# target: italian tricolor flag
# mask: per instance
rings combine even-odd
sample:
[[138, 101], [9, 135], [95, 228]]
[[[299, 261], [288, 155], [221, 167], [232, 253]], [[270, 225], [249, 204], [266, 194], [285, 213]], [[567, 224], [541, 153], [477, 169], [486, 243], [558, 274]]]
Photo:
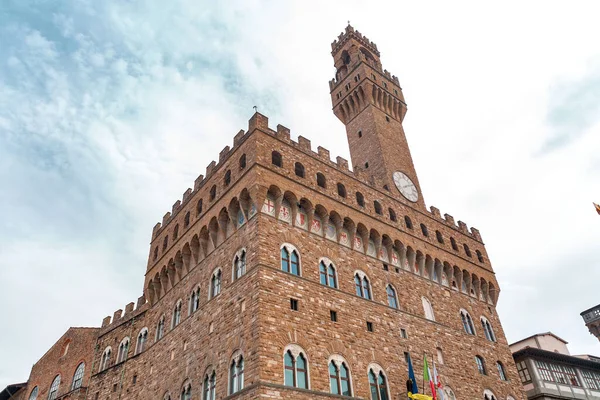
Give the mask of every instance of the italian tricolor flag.
[[435, 400], [437, 399], [435, 386], [432, 375], [431, 374], [427, 360], [425, 353], [424, 355], [424, 359], [423, 376], [424, 382], [429, 382], [429, 385], [431, 389], [432, 394], [432, 398]]

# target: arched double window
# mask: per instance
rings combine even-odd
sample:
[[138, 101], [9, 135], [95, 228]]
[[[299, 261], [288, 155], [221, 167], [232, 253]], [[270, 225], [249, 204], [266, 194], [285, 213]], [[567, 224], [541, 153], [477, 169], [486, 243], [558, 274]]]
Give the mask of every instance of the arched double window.
[[308, 365], [307, 360], [302, 351], [295, 355], [292, 353], [292, 349], [285, 352], [284, 359], [284, 383], [285, 385], [299, 388], [308, 389]]
[[389, 208], [388, 211], [390, 220], [394, 222], [398, 221], [397, 220], [396, 214], [394, 210], [391, 208]]
[[280, 153], [276, 151], [273, 151], [272, 154], [272, 164], [278, 167], [282, 167], [283, 166], [282, 157]]
[[330, 391], [333, 394], [348, 396], [352, 396], [352, 391], [350, 377], [350, 372], [348, 367], [345, 361], [341, 360], [334, 360], [332, 359], [329, 363], [329, 369]]
[[468, 257], [472, 257], [472, 254], [470, 250], [468, 245], [467, 244], [463, 244], [463, 246], [465, 253]]
[[281, 267], [283, 271], [296, 275], [300, 276], [300, 261], [299, 254], [295, 247], [289, 244], [285, 244], [281, 246]]
[[211, 278], [210, 287], [210, 295], [209, 299], [213, 298], [220, 294], [222, 277], [221, 269], [216, 269], [213, 273]]
[[430, 302], [427, 298], [423, 297], [422, 298], [422, 306], [423, 304], [425, 318], [431, 321], [435, 321], [435, 317], [434, 312], [432, 306]]
[[371, 296], [370, 283], [366, 275], [360, 272], [356, 272], [354, 278], [356, 295], [366, 299], [371, 300], [372, 298]]
[[341, 183], [337, 183], [337, 187], [338, 195], [343, 198], [346, 198], [347, 195], [345, 186]]
[[477, 250], [476, 249], [476, 254], [479, 262], [484, 263], [484, 259], [482, 254], [481, 251]]
[[144, 351], [146, 344], [148, 336], [148, 328], [143, 328], [139, 333], [137, 339], [136, 345], [135, 354], [138, 354]]
[[213, 369], [212, 372], [206, 374], [204, 380], [204, 391], [203, 400], [216, 400], [216, 373]]
[[52, 383], [49, 391], [48, 400], [52, 400], [56, 399], [59, 390], [61, 379], [60, 375], [57, 375], [54, 379]]
[[182, 302], [180, 299], [176, 304], [173, 310], [173, 312], [171, 328], [172, 329], [177, 326], [180, 322], [181, 320], [181, 314]]
[[484, 332], [486, 339], [493, 342], [496, 342], [495, 334], [494, 333], [490, 323], [489, 322], [485, 317], [481, 317], [481, 322]]
[[191, 400], [192, 396], [192, 390], [191, 385], [192, 384], [188, 383], [186, 384], [185, 384], [181, 391], [180, 400]]
[[190, 222], [190, 219], [191, 215], [189, 210], [185, 215], [184, 220], [184, 228], [187, 228], [189, 226]]
[[337, 288], [337, 280], [335, 267], [331, 261], [327, 259], [324, 259], [320, 261], [319, 265], [320, 283], [324, 285], [329, 286], [333, 288]]
[[130, 339], [131, 338], [127, 337], [122, 340], [122, 341], [119, 346], [117, 361], [118, 363], [123, 362], [127, 359], [128, 352], [130, 344]]
[[411, 218], [409, 216], [405, 216], [404, 218], [405, 220], [405, 224], [407, 228], [412, 230], [413, 228], [413, 224]]
[[192, 292], [190, 296], [190, 305], [189, 309], [191, 314], [195, 312], [199, 309], [200, 299], [200, 286], [197, 286]]
[[357, 203], [360, 207], [364, 207], [365, 205], [364, 197], [362, 193], [360, 192], [356, 192], [356, 197]]
[[499, 376], [502, 381], [506, 381], [507, 380], [505, 370], [503, 364], [499, 361], [497, 361], [496, 364], [497, 369], [499, 374]]
[[326, 180], [325, 176], [321, 173], [320, 172], [316, 174], [317, 185], [322, 188], [326, 188]]
[[378, 201], [374, 201], [374, 208], [375, 212], [379, 215], [381, 215], [383, 214], [382, 210], [382, 206], [381, 205]]
[[370, 391], [370, 396], [371, 400], [388, 400], [389, 398], [388, 390], [387, 385], [387, 380], [382, 370], [377, 373], [373, 368], [369, 368], [368, 376]]
[[157, 325], [156, 336], [156, 341], [160, 340], [164, 335], [164, 316], [161, 316]]
[[397, 309], [398, 307], [397, 295], [395, 290], [389, 283], [386, 288], [388, 304], [391, 307]]
[[231, 170], [227, 170], [224, 176], [224, 185], [227, 186], [230, 184], [231, 180]]
[[463, 327], [466, 333], [470, 335], [475, 335], [475, 331], [472, 319], [470, 315], [466, 310], [462, 309], [461, 308], [460, 313], [463, 326]]
[[305, 178], [305, 167], [300, 162], [296, 162], [295, 165], [295, 175], [302, 178]]
[[108, 368], [110, 364], [110, 360], [112, 351], [111, 347], [107, 347], [104, 351], [102, 355], [101, 360], [99, 371], [102, 371]]
[[475, 359], [477, 367], [479, 373], [483, 375], [487, 375], [487, 371], [486, 370], [484, 361], [482, 357], [476, 354]]
[[239, 278], [245, 274], [246, 270], [246, 249], [242, 249], [235, 255], [234, 259], [233, 266], [234, 273], [233, 280], [235, 280]]
[[29, 400], [37, 400], [37, 395], [38, 397], [39, 390], [38, 386], [35, 386], [31, 392], [29, 398]]
[[74, 390], [82, 386], [83, 378], [85, 370], [85, 363], [81, 362], [76, 369], [74, 374], [72, 383], [71, 388], [71, 390]]
[[242, 155], [239, 160], [239, 169], [242, 170], [246, 167], [246, 154], [242, 154]]
[[421, 223], [420, 225], [422, 232], [423, 236], [428, 237], [428, 230], [426, 226], [427, 225], [425, 225]]
[[244, 358], [240, 353], [238, 356], [233, 358], [230, 365], [230, 369], [229, 374], [230, 378], [229, 385], [229, 394], [236, 393], [244, 388]]
[[484, 396], [483, 399], [486, 400], [497, 400], [497, 399], [493, 392], [492, 392], [488, 389], [487, 388], [484, 392]]

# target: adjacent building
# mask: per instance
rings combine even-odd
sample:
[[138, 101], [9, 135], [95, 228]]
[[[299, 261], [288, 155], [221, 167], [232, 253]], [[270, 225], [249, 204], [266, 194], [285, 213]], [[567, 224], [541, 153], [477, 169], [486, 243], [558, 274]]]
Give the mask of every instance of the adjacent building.
[[[329, 84], [334, 114], [345, 124], [353, 168], [341, 156], [332, 161], [328, 149], [312, 146], [310, 139], [300, 136], [295, 141], [285, 126], [270, 127], [266, 116], [256, 112], [250, 120], [247, 131], [242, 130], [206, 169], [153, 229], [142, 297], [106, 318], [96, 333], [94, 351], [85, 355], [85, 373], [90, 375], [86, 399], [178, 400], [253, 399], [308, 399], [357, 398], [379, 400], [406, 398], [407, 360], [410, 355], [418, 375], [425, 355], [436, 364], [447, 399], [516, 400], [524, 397], [513, 359], [496, 310], [500, 289], [479, 231], [434, 207], [427, 208], [403, 127], [407, 108], [398, 77], [383, 69], [377, 45], [350, 26], [331, 44], [336, 76]], [[55, 397], [49, 396], [54, 381], [30, 378], [26, 391], [29, 399], [61, 399], [69, 395], [73, 368], [62, 368], [54, 355], [53, 373], [62, 379]]]
[[600, 399], [600, 358], [588, 355], [576, 356], [570, 355], [566, 341], [550, 332], [546, 332], [528, 337], [510, 345], [519, 375], [528, 399]]
[[584, 311], [580, 315], [583, 317], [584, 321], [590, 332], [593, 335], [600, 340], [600, 304], [596, 306]]

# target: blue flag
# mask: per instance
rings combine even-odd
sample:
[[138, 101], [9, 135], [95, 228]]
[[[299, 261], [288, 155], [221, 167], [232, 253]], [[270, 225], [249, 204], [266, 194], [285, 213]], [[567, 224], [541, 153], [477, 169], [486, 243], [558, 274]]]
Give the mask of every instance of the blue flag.
[[410, 353], [408, 356], [408, 371], [409, 379], [412, 383], [412, 388], [411, 393], [415, 394], [419, 393], [418, 391], [418, 387], [414, 373], [414, 372], [411, 360]]

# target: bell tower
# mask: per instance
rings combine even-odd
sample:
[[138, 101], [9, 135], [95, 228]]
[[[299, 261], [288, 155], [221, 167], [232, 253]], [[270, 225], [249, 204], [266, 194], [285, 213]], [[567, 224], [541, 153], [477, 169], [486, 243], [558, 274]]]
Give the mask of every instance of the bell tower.
[[398, 78], [382, 68], [379, 52], [376, 45], [349, 25], [332, 44], [332, 54], [337, 75], [330, 83], [331, 96], [334, 114], [345, 124], [353, 168], [371, 176], [380, 186], [388, 189], [406, 203], [418, 205], [425, 209], [424, 201], [402, 124], [407, 108]]

